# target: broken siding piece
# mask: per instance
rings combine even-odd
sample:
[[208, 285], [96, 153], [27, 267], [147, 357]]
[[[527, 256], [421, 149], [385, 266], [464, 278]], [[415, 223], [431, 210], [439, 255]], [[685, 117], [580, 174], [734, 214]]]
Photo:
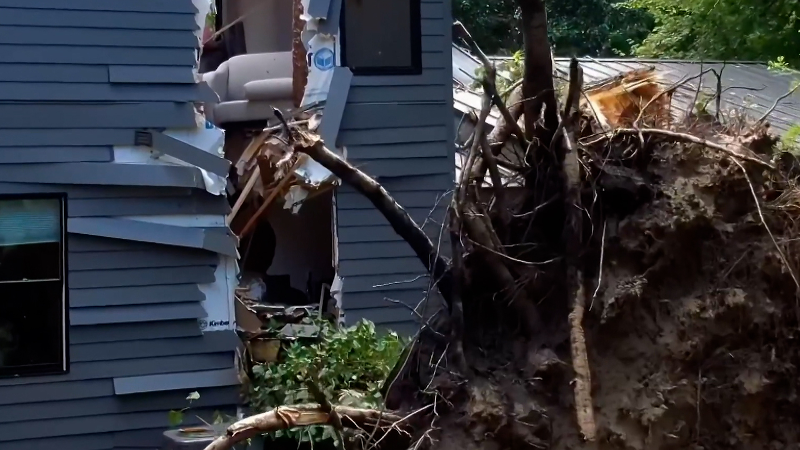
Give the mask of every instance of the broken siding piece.
[[167, 225], [115, 218], [69, 218], [68, 223], [68, 232], [110, 238], [202, 249], [229, 256], [238, 257], [237, 240], [227, 228], [197, 228]]
[[[227, 176], [231, 166], [230, 161], [218, 155], [216, 155], [180, 139], [161, 132], [153, 131], [144, 131], [140, 133], [147, 133], [150, 137], [150, 142], [151, 146], [158, 151], [176, 158], [212, 173], [222, 176]], [[222, 143], [217, 144], [217, 148], [222, 148]]]
[[337, 141], [340, 128], [341, 127], [349, 91], [353, 76], [349, 68], [345, 67], [334, 67], [326, 101], [323, 112], [322, 120], [319, 126], [319, 133], [324, 142], [331, 148], [338, 147]]

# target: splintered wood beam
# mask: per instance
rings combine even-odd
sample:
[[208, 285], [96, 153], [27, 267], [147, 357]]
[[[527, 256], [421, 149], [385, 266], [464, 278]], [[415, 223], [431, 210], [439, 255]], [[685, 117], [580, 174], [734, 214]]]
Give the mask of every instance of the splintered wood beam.
[[256, 183], [261, 177], [260, 165], [259, 167], [257, 164], [250, 178], [237, 199], [231, 211], [226, 218], [226, 225], [229, 227], [236, 216], [246, 200]]
[[256, 225], [260, 218], [274, 201], [282, 190], [293, 180], [295, 170], [301, 164], [301, 160], [299, 157], [274, 189], [272, 189], [264, 202], [248, 221], [239, 235], [240, 239], [244, 238]]

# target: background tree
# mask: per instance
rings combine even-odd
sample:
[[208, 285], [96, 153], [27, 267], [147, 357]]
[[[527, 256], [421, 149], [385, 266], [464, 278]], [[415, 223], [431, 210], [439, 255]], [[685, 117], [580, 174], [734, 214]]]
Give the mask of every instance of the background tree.
[[773, 61], [783, 56], [787, 64], [800, 68], [800, 0], [631, 0], [626, 6], [645, 9], [656, 19], [655, 30], [635, 49], [636, 56], [704, 59]]
[[[639, 43], [648, 35], [654, 24], [652, 17], [647, 11], [624, 5], [617, 0], [565, 0], [545, 2], [549, 25], [549, 38], [557, 56], [610, 56], [631, 54], [633, 46]], [[476, 40], [488, 54], [510, 54], [522, 47], [522, 35], [517, 26], [520, 16], [514, 0], [455, 0], [454, 5], [454, 17], [463, 23], [473, 34]]]

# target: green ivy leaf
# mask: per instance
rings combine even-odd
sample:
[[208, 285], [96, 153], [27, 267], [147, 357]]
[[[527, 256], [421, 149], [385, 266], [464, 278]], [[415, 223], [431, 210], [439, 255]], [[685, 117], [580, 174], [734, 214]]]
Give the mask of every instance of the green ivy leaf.
[[169, 423], [170, 427], [176, 427], [182, 424], [183, 422], [184, 415], [183, 411], [179, 410], [171, 410], [168, 414]]

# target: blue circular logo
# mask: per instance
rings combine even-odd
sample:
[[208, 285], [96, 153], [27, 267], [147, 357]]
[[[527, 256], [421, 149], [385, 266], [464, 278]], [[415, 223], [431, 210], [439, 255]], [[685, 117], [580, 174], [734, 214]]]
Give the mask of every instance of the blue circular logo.
[[314, 54], [313, 60], [315, 67], [320, 70], [324, 71], [331, 70], [334, 66], [334, 54], [332, 50], [328, 48], [322, 48]]

